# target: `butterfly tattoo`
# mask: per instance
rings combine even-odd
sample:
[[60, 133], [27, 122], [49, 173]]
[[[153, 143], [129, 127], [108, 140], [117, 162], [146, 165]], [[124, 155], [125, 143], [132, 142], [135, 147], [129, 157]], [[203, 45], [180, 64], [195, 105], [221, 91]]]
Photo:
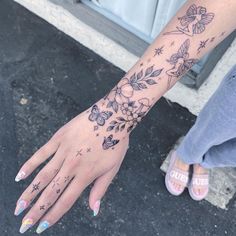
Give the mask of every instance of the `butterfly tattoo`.
[[114, 146], [119, 143], [119, 140], [117, 140], [113, 139], [113, 135], [109, 135], [111, 136], [106, 137], [108, 138], [104, 137], [104, 140], [102, 146], [104, 150], [106, 150]]
[[96, 121], [97, 125], [102, 126], [104, 125], [106, 120], [107, 120], [112, 116], [113, 112], [109, 111], [103, 111], [101, 112], [98, 107], [97, 105], [93, 105], [91, 112], [91, 113], [88, 118], [89, 120], [93, 122]]
[[177, 53], [173, 54], [167, 62], [169, 62], [172, 66], [169, 70], [165, 71], [168, 76], [168, 88], [172, 87], [171, 86], [172, 79], [176, 79], [178, 78], [187, 72], [198, 60], [193, 58], [189, 58], [189, 54], [188, 52], [190, 44], [190, 40], [188, 39], [184, 41], [184, 42], [180, 47]]

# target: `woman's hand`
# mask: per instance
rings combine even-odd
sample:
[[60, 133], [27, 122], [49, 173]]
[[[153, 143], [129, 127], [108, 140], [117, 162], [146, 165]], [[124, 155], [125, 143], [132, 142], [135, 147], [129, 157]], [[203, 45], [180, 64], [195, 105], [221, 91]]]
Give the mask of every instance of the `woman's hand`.
[[48, 163], [37, 175], [29, 186], [23, 193], [17, 202], [15, 215], [18, 215], [25, 210], [37, 195], [41, 193], [40, 197], [23, 219], [20, 232], [23, 233], [35, 224], [41, 219], [37, 232], [40, 233], [57, 222], [72, 206], [86, 187], [91, 183], [95, 181], [90, 193], [89, 200], [90, 208], [94, 211], [94, 215], [97, 215], [100, 205], [100, 201], [105, 193], [112, 180], [118, 171], [124, 157], [128, 148], [129, 136], [126, 131], [121, 133], [114, 138], [112, 134], [107, 131], [107, 120], [111, 117], [112, 112], [106, 111], [101, 115], [102, 106], [96, 105], [91, 109], [87, 110], [76, 117], [56, 132], [54, 136], [42, 147], [23, 165], [16, 178], [16, 182], [26, 178], [41, 164], [53, 155], [52, 159]]

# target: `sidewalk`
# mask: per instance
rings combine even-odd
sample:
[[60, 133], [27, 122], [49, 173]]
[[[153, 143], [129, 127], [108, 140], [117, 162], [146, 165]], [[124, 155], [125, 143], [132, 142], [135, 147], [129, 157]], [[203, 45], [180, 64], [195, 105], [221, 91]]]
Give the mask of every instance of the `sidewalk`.
[[[20, 235], [18, 231], [22, 217], [15, 217], [13, 213], [16, 200], [33, 178], [17, 184], [13, 181], [19, 168], [30, 156], [39, 147], [60, 127], [76, 115], [91, 105], [105, 94], [125, 73], [54, 28], [19, 5], [10, 1], [2, 0], [0, 11], [0, 155], [0, 236], [13, 236]], [[179, 137], [185, 134], [195, 121], [195, 117], [185, 109], [177, 104], [161, 99], [132, 135], [130, 146], [129, 150], [118, 175], [102, 202], [101, 211], [98, 217], [94, 218], [91, 211], [88, 207], [88, 189], [82, 196], [67, 215], [56, 225], [47, 231], [43, 235], [58, 236], [152, 236], [156, 235], [165, 236], [190, 236], [235, 235], [236, 227], [235, 223], [236, 205], [232, 200], [228, 210], [217, 209], [205, 201], [197, 202], [191, 200], [187, 192], [180, 197], [173, 197], [166, 190], [164, 184], [164, 176], [159, 167], [172, 146]], [[34, 228], [24, 235], [36, 235]]]

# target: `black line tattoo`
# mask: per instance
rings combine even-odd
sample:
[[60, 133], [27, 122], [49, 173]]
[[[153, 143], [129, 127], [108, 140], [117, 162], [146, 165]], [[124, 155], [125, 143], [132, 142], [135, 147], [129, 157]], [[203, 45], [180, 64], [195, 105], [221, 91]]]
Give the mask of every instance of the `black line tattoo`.
[[226, 32], [225, 31], [221, 33], [220, 36], [220, 37], [224, 36], [224, 35]]
[[70, 176], [66, 176], [65, 178], [64, 176], [64, 183], [69, 182], [70, 178]]
[[56, 186], [57, 186], [61, 185], [59, 183], [60, 177], [58, 177], [55, 181], [55, 178], [52, 182], [53, 184], [52, 185], [52, 189]]
[[198, 46], [197, 53], [200, 53], [202, 48], [205, 48], [207, 43], [209, 39], [201, 41], [200, 40], [199, 48]]
[[140, 63], [140, 67], [144, 66], [143, 65], [143, 63]]
[[134, 93], [134, 91], [140, 91], [144, 89], [147, 89], [149, 85], [150, 86], [157, 84], [157, 83], [154, 78], [158, 77], [161, 73], [163, 69], [163, 68], [154, 70], [154, 65], [153, 65], [149, 67], [144, 71], [143, 69], [139, 72], [137, 74], [135, 72], [130, 78], [124, 77], [116, 87], [112, 89], [110, 93], [103, 99], [108, 100], [107, 107], [108, 108], [110, 108], [117, 113], [122, 104], [129, 104]]
[[38, 184], [33, 184], [31, 193], [35, 192], [33, 191], [38, 191], [39, 189], [40, 182], [36, 183]]
[[190, 40], [188, 39], [184, 41], [184, 42], [180, 47], [177, 53], [173, 54], [167, 62], [169, 62], [172, 66], [169, 70], [165, 71], [168, 76], [168, 89], [170, 89], [173, 84], [172, 85], [172, 80], [178, 78], [187, 72], [198, 60], [193, 58], [189, 58], [189, 54], [188, 52], [190, 45]]
[[210, 40], [210, 42], [213, 42], [215, 39], [215, 37], [212, 37]]
[[45, 205], [41, 205], [40, 208], [40, 210], [45, 210]]
[[78, 156], [82, 156], [83, 154], [82, 153], [83, 149], [79, 149], [81, 150], [77, 151], [76, 158]]
[[177, 34], [184, 34], [189, 36], [193, 36], [196, 34], [200, 34], [205, 30], [206, 26], [207, 25], [212, 21], [214, 17], [214, 13], [207, 13], [207, 9], [205, 7], [199, 6], [198, 7], [194, 4], [192, 4], [187, 10], [186, 14], [183, 16], [178, 18], [180, 24], [181, 25], [176, 27], [176, 30], [164, 33], [164, 35]]
[[104, 137], [104, 140], [102, 146], [104, 150], [106, 150], [114, 146], [119, 143], [119, 140], [117, 140], [113, 139], [113, 135], [109, 135], [108, 137]]
[[164, 44], [163, 46], [156, 49], [155, 50], [154, 57], [158, 55], [158, 56], [162, 54], [163, 52]]
[[97, 138], [99, 135], [99, 133], [97, 133], [96, 136]]
[[174, 46], [175, 42], [173, 40], [170, 45], [170, 47]]
[[88, 118], [88, 119], [93, 122], [95, 121], [97, 124], [94, 128], [94, 130], [97, 130], [98, 128], [98, 126], [102, 126], [104, 125], [106, 120], [107, 120], [112, 116], [113, 112], [109, 111], [100, 111], [100, 110], [96, 104], [92, 106], [91, 112]]
[[131, 132], [137, 125], [145, 115], [150, 108], [149, 99], [145, 98], [143, 98], [137, 101], [139, 105], [137, 106], [135, 101], [127, 103], [122, 104], [121, 108], [122, 114], [126, 117], [117, 117], [116, 120], [111, 121], [109, 127], [108, 125], [107, 131], [111, 131], [114, 130], [115, 132], [122, 131], [126, 128], [127, 128], [127, 132]]

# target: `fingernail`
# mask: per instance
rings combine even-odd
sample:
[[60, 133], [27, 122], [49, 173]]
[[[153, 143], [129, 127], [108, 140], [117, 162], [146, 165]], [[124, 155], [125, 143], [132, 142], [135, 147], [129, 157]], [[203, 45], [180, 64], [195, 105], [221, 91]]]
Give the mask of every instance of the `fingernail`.
[[14, 214], [17, 216], [23, 212], [27, 207], [28, 206], [28, 202], [24, 200], [19, 200], [15, 210]]
[[22, 234], [28, 230], [33, 224], [33, 219], [27, 218], [29, 219], [26, 219], [23, 221], [21, 226], [19, 232]]
[[99, 200], [95, 202], [93, 210], [93, 215], [95, 216], [99, 213], [100, 205], [100, 200]]
[[26, 174], [24, 171], [20, 171], [15, 178], [15, 181], [18, 182], [24, 178]]
[[40, 234], [41, 233], [47, 229], [49, 227], [49, 223], [47, 221], [44, 221], [40, 222], [40, 223], [36, 230], [36, 233]]

